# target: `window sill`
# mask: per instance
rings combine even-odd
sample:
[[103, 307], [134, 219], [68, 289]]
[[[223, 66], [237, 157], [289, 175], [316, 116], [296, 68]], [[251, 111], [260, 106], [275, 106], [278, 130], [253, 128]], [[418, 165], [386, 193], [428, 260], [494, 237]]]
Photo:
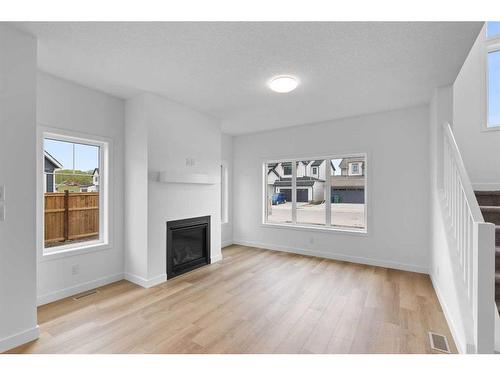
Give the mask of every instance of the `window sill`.
[[266, 228], [287, 229], [302, 231], [308, 231], [330, 233], [334, 233], [352, 235], [356, 235], [367, 236], [368, 234], [367, 229], [344, 228], [332, 227], [324, 227], [316, 226], [284, 224], [262, 223], [261, 226]]
[[53, 260], [58, 259], [85, 254], [111, 249], [111, 245], [108, 243], [101, 240], [97, 240], [84, 243], [65, 245], [54, 247], [55, 250], [47, 252], [47, 250], [43, 248], [43, 253], [41, 257], [40, 262], [50, 261]]
[[483, 126], [481, 130], [484, 132], [500, 131], [500, 125], [496, 125], [494, 126], [489, 126], [491, 127], [485, 126]]

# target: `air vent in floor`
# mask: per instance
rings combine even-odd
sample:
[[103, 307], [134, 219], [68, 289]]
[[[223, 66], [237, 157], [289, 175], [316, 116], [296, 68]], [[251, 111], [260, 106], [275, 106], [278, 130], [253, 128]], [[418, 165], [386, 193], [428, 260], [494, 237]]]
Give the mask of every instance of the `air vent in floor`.
[[90, 290], [73, 296], [73, 300], [80, 300], [86, 297], [99, 293], [99, 290], [95, 289], [94, 290]]
[[433, 332], [429, 332], [430, 343], [431, 345], [431, 349], [445, 353], [451, 353], [449, 347], [447, 339], [445, 336]]

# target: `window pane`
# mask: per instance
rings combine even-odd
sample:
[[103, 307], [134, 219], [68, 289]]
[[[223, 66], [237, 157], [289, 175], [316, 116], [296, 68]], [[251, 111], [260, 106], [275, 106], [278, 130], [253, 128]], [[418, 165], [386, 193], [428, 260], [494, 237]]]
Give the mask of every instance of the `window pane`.
[[296, 171], [297, 169], [296, 185], [297, 217], [296, 215], [297, 224], [318, 225], [325, 225], [325, 175], [327, 170], [326, 166], [327, 164], [325, 160], [305, 160], [297, 162]]
[[332, 159], [331, 162], [334, 169], [331, 179], [331, 218], [332, 226], [343, 228], [352, 228], [363, 229], [366, 227], [365, 218], [365, 161], [364, 157], [350, 157], [341, 159]]
[[95, 146], [52, 139], [44, 139], [44, 173], [45, 247], [52, 247], [74, 243], [99, 239], [99, 188], [100, 184], [99, 163], [99, 147]]
[[292, 180], [291, 175], [292, 162], [281, 162], [279, 163], [270, 163], [266, 164], [266, 218], [268, 223], [292, 223], [292, 188], [291, 184]]
[[500, 35], [500, 22], [487, 22], [487, 36], [488, 38], [493, 37]]
[[488, 53], [488, 127], [500, 126], [500, 51]]

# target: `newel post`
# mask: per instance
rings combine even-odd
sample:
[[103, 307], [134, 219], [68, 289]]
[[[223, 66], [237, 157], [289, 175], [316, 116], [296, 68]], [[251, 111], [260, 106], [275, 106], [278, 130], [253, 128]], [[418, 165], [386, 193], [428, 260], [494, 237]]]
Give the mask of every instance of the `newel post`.
[[473, 295], [474, 337], [476, 349], [476, 353], [494, 353], [495, 327], [494, 305], [495, 297], [495, 228], [494, 224], [481, 222], [474, 225], [474, 239], [475, 237], [473, 252], [473, 276]]

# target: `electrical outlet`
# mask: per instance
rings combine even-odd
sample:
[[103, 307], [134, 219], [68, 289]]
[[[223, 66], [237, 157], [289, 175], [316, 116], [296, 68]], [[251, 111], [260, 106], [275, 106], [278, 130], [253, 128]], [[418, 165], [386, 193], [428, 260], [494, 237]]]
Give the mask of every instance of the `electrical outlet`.
[[78, 275], [79, 273], [79, 265], [77, 264], [75, 265], [73, 265], [72, 268], [72, 275]]
[[0, 185], [0, 202], [5, 201], [5, 185]]

